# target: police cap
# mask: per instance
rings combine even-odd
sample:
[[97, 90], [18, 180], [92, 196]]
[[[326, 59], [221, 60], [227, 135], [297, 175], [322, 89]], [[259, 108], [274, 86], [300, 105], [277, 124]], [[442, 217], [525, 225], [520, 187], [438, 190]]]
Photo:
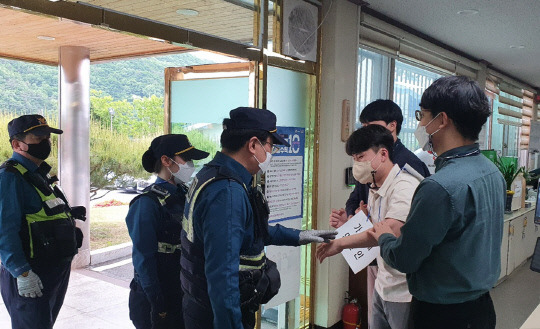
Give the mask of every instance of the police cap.
[[142, 164], [145, 170], [152, 173], [154, 170], [155, 163], [164, 155], [172, 158], [177, 155], [181, 157], [184, 161], [199, 160], [207, 157], [209, 153], [195, 148], [189, 141], [186, 135], [180, 134], [169, 134], [156, 137], [151, 143], [150, 148], [142, 155]]
[[224, 124], [223, 129], [246, 129], [263, 130], [269, 132], [273, 138], [274, 144], [284, 145], [288, 147], [290, 146], [286, 140], [277, 133], [276, 120], [276, 115], [272, 112], [266, 109], [262, 109], [247, 107], [239, 107], [230, 111], [230, 118], [224, 120]]
[[8, 123], [8, 129], [9, 137], [12, 138], [16, 135], [23, 133], [31, 133], [37, 136], [49, 135], [50, 133], [61, 134], [64, 132], [62, 130], [50, 127], [44, 117], [36, 114], [30, 115], [24, 115], [19, 117], [12, 120]]

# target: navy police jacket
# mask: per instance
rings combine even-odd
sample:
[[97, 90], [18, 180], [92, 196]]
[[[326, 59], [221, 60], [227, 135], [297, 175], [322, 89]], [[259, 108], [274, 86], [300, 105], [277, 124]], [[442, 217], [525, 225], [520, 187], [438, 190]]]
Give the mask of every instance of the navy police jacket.
[[[254, 218], [247, 191], [251, 187], [252, 176], [243, 165], [221, 152], [217, 152], [213, 160], [198, 173], [187, 195], [182, 228], [182, 269], [181, 282], [184, 293], [184, 305], [188, 301], [192, 315], [198, 314], [207, 319], [213, 317], [213, 327], [221, 329], [243, 329], [240, 303], [239, 278], [240, 256], [257, 256], [263, 253], [265, 244], [298, 246], [299, 231], [278, 225], [268, 227], [269, 234], [265, 240], [254, 238]], [[209, 183], [203, 188], [199, 188], [220, 168], [235, 175], [235, 179], [221, 179]]]

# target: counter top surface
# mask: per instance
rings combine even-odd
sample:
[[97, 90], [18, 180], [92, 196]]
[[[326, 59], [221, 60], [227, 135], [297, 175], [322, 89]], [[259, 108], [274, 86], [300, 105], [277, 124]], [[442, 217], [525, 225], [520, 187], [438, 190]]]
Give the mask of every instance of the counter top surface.
[[[531, 207], [533, 208], [522, 208], [512, 212], [511, 214], [504, 214], [504, 222], [510, 221], [516, 218], [529, 212], [532, 212], [533, 215], [536, 207]], [[530, 219], [533, 220], [533, 218]]]

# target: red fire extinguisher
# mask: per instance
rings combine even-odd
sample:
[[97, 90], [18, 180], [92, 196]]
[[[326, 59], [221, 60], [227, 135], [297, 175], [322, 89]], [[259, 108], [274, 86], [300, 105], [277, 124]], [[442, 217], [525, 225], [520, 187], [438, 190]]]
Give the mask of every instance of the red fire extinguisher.
[[343, 329], [361, 329], [360, 307], [358, 304], [357, 299], [350, 297], [347, 291], [348, 297], [344, 298], [349, 302], [344, 306], [342, 314]]

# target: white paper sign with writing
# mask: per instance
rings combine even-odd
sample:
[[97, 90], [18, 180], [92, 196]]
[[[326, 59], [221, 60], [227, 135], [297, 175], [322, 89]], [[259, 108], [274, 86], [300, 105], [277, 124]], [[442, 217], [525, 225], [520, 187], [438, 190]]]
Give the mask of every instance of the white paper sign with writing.
[[[362, 248], [346, 249], [342, 251], [342, 254], [349, 265], [352, 271], [356, 274], [370, 264], [376, 257], [379, 253], [379, 247], [372, 247], [368, 248]], [[361, 211], [336, 230], [338, 233], [336, 238], [340, 238], [361, 233], [373, 227], [372, 223], [368, 219], [366, 215]]]

